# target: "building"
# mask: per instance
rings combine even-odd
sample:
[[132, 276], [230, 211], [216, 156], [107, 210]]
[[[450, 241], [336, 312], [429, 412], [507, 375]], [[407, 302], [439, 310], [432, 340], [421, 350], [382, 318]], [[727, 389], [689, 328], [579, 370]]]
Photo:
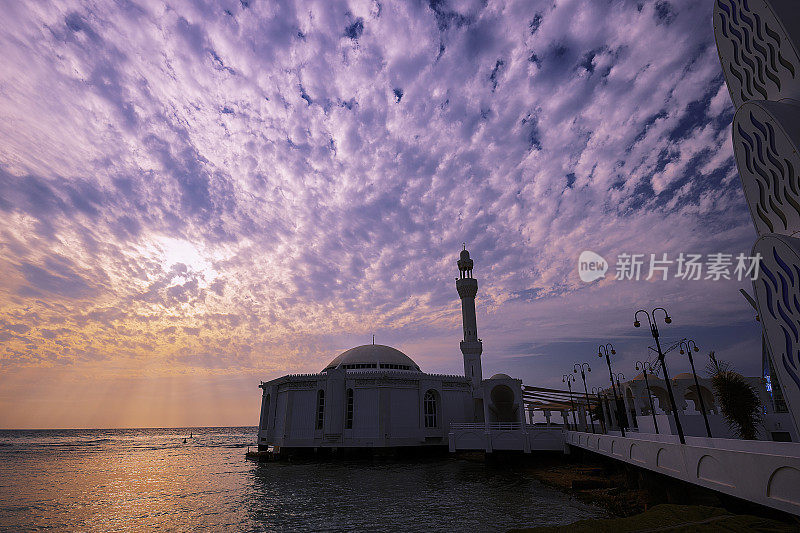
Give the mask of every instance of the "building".
[[[626, 414], [625, 426], [642, 434], [677, 434], [664, 379], [648, 372], [648, 380], [642, 372], [631, 380], [619, 384], [618, 393]], [[738, 437], [722, 414], [713, 390], [711, 379], [698, 376], [699, 389], [704, 403], [699, 402], [694, 375], [685, 371], [672, 377], [671, 384], [683, 431], [686, 436], [703, 437], [707, 435], [702, 409], [705, 405], [709, 427], [714, 437], [732, 439]], [[758, 436], [761, 440], [786, 441], [798, 441], [789, 413], [776, 407], [776, 403], [767, 389], [765, 380], [760, 377], [745, 377], [746, 380], [759, 396], [763, 410], [763, 423]], [[604, 424], [613, 429], [619, 427], [618, 413], [610, 407], [611, 403], [607, 401], [602, 404], [602, 415]], [[610, 388], [603, 391], [606, 399], [614, 396]]]
[[[368, 448], [448, 446], [451, 426], [458, 425], [463, 428], [482, 427], [494, 424], [511, 424], [509, 431], [518, 431], [525, 425], [521, 381], [501, 373], [483, 380], [481, 364], [482, 341], [478, 338], [475, 305], [478, 284], [473, 275], [473, 261], [465, 248], [457, 263], [459, 271], [456, 287], [462, 303], [463, 339], [460, 344], [464, 365], [464, 375], [425, 374], [413, 359], [395, 348], [374, 343], [352, 348], [338, 355], [317, 374], [287, 375], [261, 384], [262, 400], [258, 437], [259, 449], [264, 450], [271, 446], [279, 446], [284, 450], [296, 448]], [[486, 447], [482, 440], [474, 445], [479, 448]]]
[[723, 74], [736, 110], [733, 120], [731, 141], [744, 194], [758, 238], [750, 255], [761, 258], [759, 275], [753, 281], [753, 300], [761, 323], [766, 356], [770, 359], [770, 387], [780, 392], [781, 402], [789, 412], [790, 432], [800, 435], [800, 304], [797, 296], [800, 292], [800, 193], [797, 170], [800, 163], [800, 75], [800, 21], [796, 2], [788, 0], [766, 0], [757, 3], [744, 0], [719, 0], [714, 3], [714, 33]]

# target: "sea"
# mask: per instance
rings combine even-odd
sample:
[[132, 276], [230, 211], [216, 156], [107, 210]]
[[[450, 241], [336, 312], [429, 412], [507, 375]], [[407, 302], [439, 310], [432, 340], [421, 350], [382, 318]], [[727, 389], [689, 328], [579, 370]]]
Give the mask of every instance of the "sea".
[[256, 427], [206, 428], [55, 430], [0, 430], [0, 531], [50, 530], [55, 531], [433, 531], [505, 531], [511, 528], [567, 524], [578, 520], [606, 516], [603, 510], [543, 485], [517, 465], [496, 465], [448, 457], [417, 459], [312, 460], [259, 463], [244, 459], [246, 450], [256, 441]]

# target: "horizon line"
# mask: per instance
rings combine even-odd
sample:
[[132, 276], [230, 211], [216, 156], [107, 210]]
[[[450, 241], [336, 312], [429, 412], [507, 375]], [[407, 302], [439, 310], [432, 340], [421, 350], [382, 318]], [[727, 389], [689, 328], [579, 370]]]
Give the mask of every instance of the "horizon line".
[[109, 430], [125, 430], [148, 429], [204, 429], [227, 428], [257, 428], [259, 425], [231, 426], [224, 426], [167, 426], [159, 427], [107, 427], [101, 428], [97, 427], [93, 428], [78, 427], [66, 428], [0, 428], [0, 431], [66, 431], [81, 430], [86, 431]]

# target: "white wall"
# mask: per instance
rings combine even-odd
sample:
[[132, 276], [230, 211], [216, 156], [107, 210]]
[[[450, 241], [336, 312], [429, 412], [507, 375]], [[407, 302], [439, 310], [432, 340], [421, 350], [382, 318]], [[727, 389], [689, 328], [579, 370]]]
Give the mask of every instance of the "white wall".
[[317, 389], [310, 389], [308, 390], [301, 390], [287, 391], [292, 401], [290, 431], [288, 437], [292, 439], [310, 439], [314, 438], [316, 419]]
[[419, 392], [416, 388], [389, 389], [389, 408], [388, 425], [390, 436], [397, 436], [401, 435], [414, 434], [420, 430], [420, 407]]
[[363, 438], [378, 438], [378, 390], [374, 388], [354, 388], [354, 417], [352, 433], [352, 437]]

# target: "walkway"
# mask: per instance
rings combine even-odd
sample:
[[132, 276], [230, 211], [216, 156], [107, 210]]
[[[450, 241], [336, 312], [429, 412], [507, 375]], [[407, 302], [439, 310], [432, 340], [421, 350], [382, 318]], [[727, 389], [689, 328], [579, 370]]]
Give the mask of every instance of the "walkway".
[[687, 437], [685, 446], [679, 443], [677, 436], [669, 435], [627, 433], [627, 437], [572, 431], [566, 431], [566, 444], [600, 454], [688, 482], [796, 515], [800, 515], [800, 443]]

